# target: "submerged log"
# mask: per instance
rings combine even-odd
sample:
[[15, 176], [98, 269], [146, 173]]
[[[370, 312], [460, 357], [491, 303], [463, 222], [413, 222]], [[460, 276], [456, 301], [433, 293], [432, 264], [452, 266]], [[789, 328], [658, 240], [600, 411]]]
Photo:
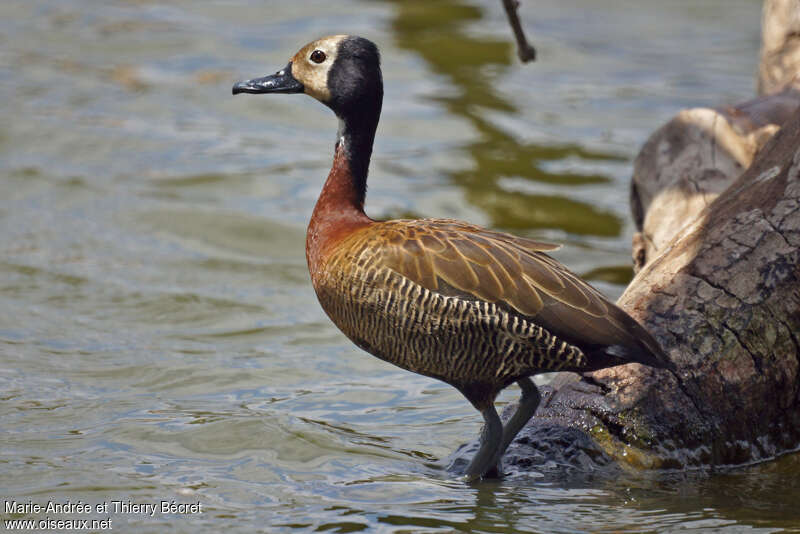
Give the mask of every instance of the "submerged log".
[[692, 466], [733, 465], [769, 459], [800, 447], [800, 142], [800, 110], [760, 152], [755, 163], [636, 276], [618, 303], [651, 331], [680, 369], [675, 374], [634, 364], [599, 371], [582, 377], [561, 378], [554, 389], [549, 389], [536, 415], [510, 448], [505, 460], [506, 470], [523, 470], [548, 462], [575, 467], [617, 465], [652, 468], [683, 468]]
[[[800, 108], [800, 3], [795, 0], [766, 0], [764, 10], [764, 38], [759, 84], [763, 96], [731, 108], [685, 110], [651, 137], [636, 160], [632, 196], [634, 218], [641, 231], [633, 246], [638, 272], [618, 303], [650, 330], [678, 367], [677, 373], [631, 364], [580, 376], [563, 372], [544, 391], [538, 412], [508, 449], [503, 462], [506, 472], [562, 470], [597, 473], [599, 468], [685, 468], [743, 464], [766, 460], [800, 448]], [[455, 466], [475, 444], [456, 453]]]

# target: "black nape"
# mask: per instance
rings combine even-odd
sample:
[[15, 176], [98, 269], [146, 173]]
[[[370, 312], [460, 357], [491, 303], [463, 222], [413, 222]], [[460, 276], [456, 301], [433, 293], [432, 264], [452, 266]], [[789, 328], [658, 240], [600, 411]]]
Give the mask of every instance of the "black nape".
[[339, 133], [342, 139], [353, 179], [363, 202], [371, 154], [382, 105], [383, 93], [383, 85], [380, 64], [380, 55], [376, 45], [370, 41], [361, 37], [352, 36], [345, 39], [340, 43], [335, 61], [328, 75], [327, 84], [331, 97], [327, 104], [342, 121], [343, 127]]

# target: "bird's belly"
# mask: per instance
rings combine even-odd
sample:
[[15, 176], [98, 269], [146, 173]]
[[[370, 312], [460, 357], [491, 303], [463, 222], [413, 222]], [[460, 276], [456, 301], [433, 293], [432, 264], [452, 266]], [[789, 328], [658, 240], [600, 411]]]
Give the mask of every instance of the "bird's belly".
[[563, 343], [536, 325], [511, 316], [493, 304], [443, 295], [426, 289], [387, 269], [370, 277], [330, 277], [315, 286], [321, 306], [341, 331], [357, 345], [371, 354], [410, 371], [440, 379], [456, 386], [475, 383], [493, 384], [502, 387], [521, 377], [538, 372], [573, 367], [584, 355], [575, 347]]

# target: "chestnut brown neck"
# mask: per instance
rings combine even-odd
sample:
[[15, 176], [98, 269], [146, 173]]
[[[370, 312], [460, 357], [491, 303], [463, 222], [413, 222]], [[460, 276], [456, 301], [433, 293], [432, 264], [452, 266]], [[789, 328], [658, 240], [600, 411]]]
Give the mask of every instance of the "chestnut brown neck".
[[[309, 269], [314, 285], [328, 255], [338, 243], [353, 232], [374, 222], [364, 214], [364, 204], [367, 186], [367, 175], [382, 104], [382, 82], [379, 69], [374, 75], [366, 78], [367, 82], [354, 86], [347, 74], [347, 64], [343, 63], [329, 74], [329, 80], [337, 90], [332, 92], [332, 99], [327, 103], [339, 118], [339, 128], [332, 167], [316, 205], [308, 228], [306, 250]], [[351, 93], [356, 89], [362, 90], [357, 98]]]
[[316, 278], [332, 248], [349, 234], [373, 222], [364, 212], [364, 202], [366, 186], [366, 171], [363, 176], [353, 175], [350, 152], [347, 148], [348, 139], [343, 136], [336, 144], [333, 165], [316, 204], [308, 227], [306, 249], [308, 265], [312, 280], [316, 285]]

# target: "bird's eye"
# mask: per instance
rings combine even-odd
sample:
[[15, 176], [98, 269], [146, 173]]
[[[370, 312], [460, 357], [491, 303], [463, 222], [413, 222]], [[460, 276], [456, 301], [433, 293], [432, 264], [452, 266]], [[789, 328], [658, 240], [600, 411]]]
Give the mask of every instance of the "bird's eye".
[[326, 58], [326, 55], [323, 51], [319, 50], [315, 50], [311, 53], [310, 57], [311, 61], [312, 61], [319, 64], [320, 63], [324, 62]]

